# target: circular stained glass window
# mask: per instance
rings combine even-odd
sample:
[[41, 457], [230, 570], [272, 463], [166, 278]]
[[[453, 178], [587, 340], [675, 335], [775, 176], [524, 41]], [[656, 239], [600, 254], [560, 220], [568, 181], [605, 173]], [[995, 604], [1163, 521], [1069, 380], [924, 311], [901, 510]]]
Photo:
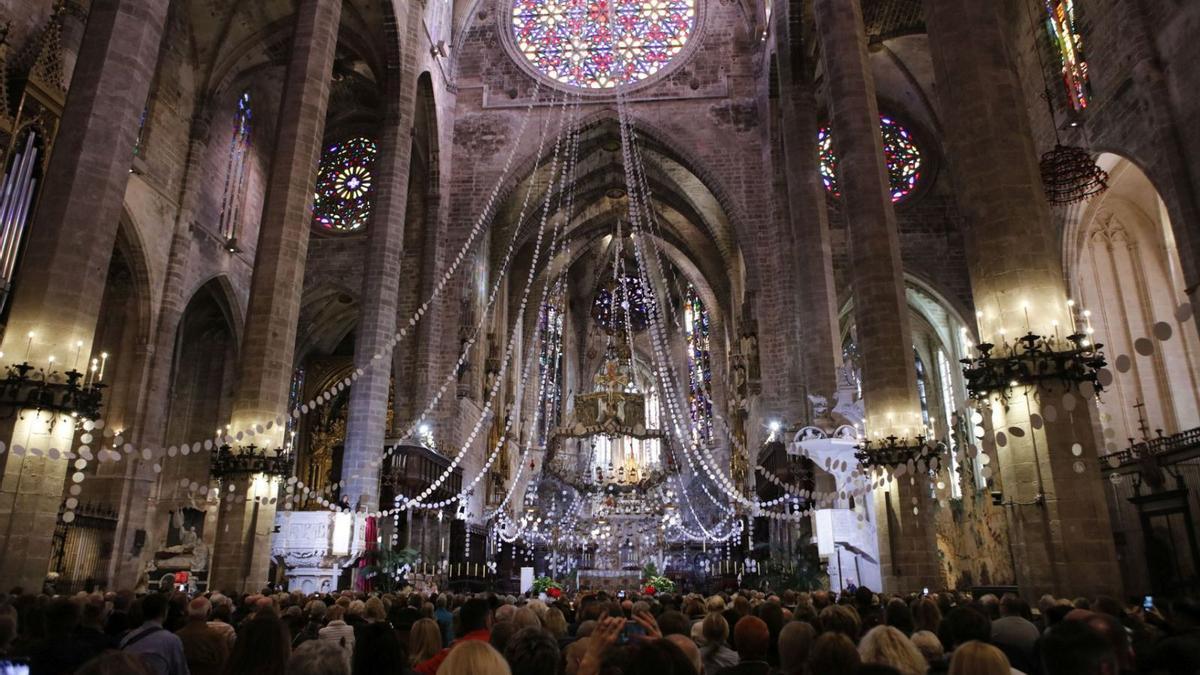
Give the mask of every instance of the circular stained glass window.
[[373, 172], [377, 149], [374, 141], [360, 137], [329, 146], [323, 153], [316, 185], [314, 204], [314, 225], [321, 230], [340, 233], [360, 231], [365, 227], [371, 213], [373, 192]]
[[[921, 175], [923, 161], [921, 153], [908, 129], [889, 116], [881, 115], [881, 130], [883, 138], [885, 158], [887, 163], [892, 201], [897, 202], [911, 194], [916, 187]], [[832, 133], [829, 127], [822, 127], [818, 133], [818, 148], [821, 176], [826, 189], [837, 198], [841, 196], [837, 175], [838, 159], [833, 151]]]
[[587, 89], [606, 89], [639, 81], [659, 71], [682, 49], [695, 28], [695, 0], [513, 0], [512, 27], [517, 49], [537, 70], [560, 83]]

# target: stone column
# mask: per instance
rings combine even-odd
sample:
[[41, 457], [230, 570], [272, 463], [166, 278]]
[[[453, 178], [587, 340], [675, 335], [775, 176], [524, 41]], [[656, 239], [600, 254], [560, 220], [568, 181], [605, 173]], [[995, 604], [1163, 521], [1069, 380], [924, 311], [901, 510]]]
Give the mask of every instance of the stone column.
[[[924, 1], [937, 84], [937, 95], [955, 189], [965, 224], [966, 252], [975, 304], [981, 314], [978, 327], [981, 341], [999, 342], [1006, 333], [1009, 341], [1029, 330], [1040, 335], [1053, 335], [1055, 320], [1064, 334], [1071, 325], [1057, 235], [1042, 188], [1030, 122], [1014, 61], [995, 3], [965, 3], [949, 0]], [[1007, 435], [1007, 443], [997, 448], [1003, 492], [1009, 514], [1017, 581], [1023, 595], [1032, 598], [1046, 592], [1074, 595], [1119, 594], [1121, 583], [1102, 482], [1096, 474], [1097, 444], [1091, 422], [1095, 404], [1073, 395], [1074, 403], [1065, 403], [1062, 389], [1015, 390], [1006, 406], [995, 404], [991, 411], [991, 426]], [[1032, 428], [1030, 421], [1033, 414], [1047, 413], [1041, 429]], [[1083, 447], [1081, 458], [1070, 453], [1073, 442]], [[1076, 474], [1073, 464], [1081, 459], [1088, 469]], [[1015, 426], [1026, 432], [1021, 436], [1007, 431]]]
[[[906, 299], [895, 212], [891, 201], [878, 109], [859, 0], [815, 0], [815, 14], [828, 90], [834, 148], [840, 160], [838, 178], [842, 193], [841, 208], [848, 222], [855, 320], [860, 358], [867, 429], [872, 438], [891, 435], [911, 439], [922, 431], [909, 317]], [[887, 541], [880, 544], [885, 588], [889, 592], [908, 592], [924, 587], [940, 587], [935, 539], [927, 486], [906, 476], [882, 486], [875, 495], [889, 505], [882, 511], [895, 513], [881, 530]]]
[[389, 105], [380, 142], [376, 203], [369, 227], [359, 325], [356, 335], [355, 364], [373, 364], [351, 387], [342, 474], [347, 484], [343, 492], [351, 503], [373, 511], [378, 508], [380, 464], [385, 435], [391, 368], [373, 361], [376, 355], [389, 365], [396, 328], [410, 173], [410, 161], [413, 143], [412, 133], [416, 94], [415, 58], [417, 39], [415, 24], [421, 13], [411, 9], [405, 17], [402, 6], [398, 24], [408, 30], [402, 40], [401, 69], [390, 71], [391, 77], [386, 83]]
[[[69, 368], [77, 348], [85, 359], [90, 352], [121, 211], [138, 125], [154, 73], [168, 5], [160, 0], [106, 0], [93, 3], [37, 211], [32, 224], [1, 349], [11, 361], [27, 360], [41, 366], [52, 355]], [[0, 456], [0, 576], [9, 586], [22, 585], [27, 591], [38, 592], [46, 573], [67, 460], [10, 453]], [[0, 437], [13, 445], [62, 450], [70, 448], [73, 424], [66, 420], [48, 428], [46, 417], [29, 415], [4, 422]]]
[[[282, 445], [284, 426], [277, 423], [287, 412], [287, 407], [303, 278], [312, 216], [311, 209], [320, 155], [341, 11], [341, 0], [301, 0], [298, 6], [291, 53], [284, 84], [275, 146], [265, 197], [231, 423], [234, 429], [251, 429], [261, 424], [264, 430], [234, 442], [272, 450]], [[211, 588], [257, 590], [267, 578], [275, 505], [268, 503], [275, 490], [261, 477], [242, 476], [225, 480], [236, 488], [231, 493], [224, 484], [210, 578]]]
[[797, 283], [796, 290], [801, 316], [802, 350], [801, 354], [802, 372], [808, 393], [826, 397], [832, 407], [837, 388], [837, 369], [841, 362], [841, 347], [837, 319], [836, 292], [832, 267], [832, 255], [824, 186], [820, 178], [816, 143], [818, 110], [811, 79], [804, 74], [795, 72], [787, 55], [780, 59], [780, 105], [787, 191], [793, 247], [788, 256], [789, 264], [796, 269]]

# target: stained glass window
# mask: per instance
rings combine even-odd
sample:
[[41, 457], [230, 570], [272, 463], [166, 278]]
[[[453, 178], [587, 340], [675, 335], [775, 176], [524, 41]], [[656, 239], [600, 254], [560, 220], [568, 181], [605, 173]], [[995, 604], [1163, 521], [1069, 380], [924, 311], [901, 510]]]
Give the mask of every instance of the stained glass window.
[[539, 71], [560, 83], [588, 89], [606, 89], [642, 80], [663, 68], [682, 48], [691, 35], [695, 24], [695, 0], [513, 0], [512, 18], [513, 32], [518, 50]]
[[913, 352], [916, 377], [916, 383], [923, 426], [927, 428], [930, 426], [930, 420], [928, 398], [928, 380], [926, 370], [922, 358], [914, 347]]
[[950, 460], [951, 498], [961, 498], [961, 485], [958, 477], [959, 468], [952, 424], [957, 406], [952, 368], [944, 350], [938, 348], [936, 355], [939, 377], [941, 382], [942, 412], [948, 432], [947, 440], [951, 445]]
[[371, 213], [373, 193], [373, 172], [377, 149], [374, 142], [366, 138], [359, 137], [329, 146], [323, 154], [317, 179], [314, 206], [314, 223], [320, 230], [343, 233], [361, 231], [365, 226]]
[[239, 96], [234, 116], [221, 212], [220, 233], [228, 241], [235, 240], [240, 226], [247, 180], [248, 156], [250, 147], [252, 112], [250, 104], [250, 95], [248, 91]]
[[290, 448], [294, 448], [294, 440], [298, 425], [298, 419], [291, 414], [301, 403], [303, 393], [305, 378], [305, 371], [303, 367], [294, 369], [289, 389], [289, 397], [288, 408], [286, 418], [286, 436], [285, 443]]
[[694, 287], [689, 283], [685, 300], [685, 329], [689, 378], [689, 388], [688, 397], [693, 425], [693, 436], [695, 441], [707, 441], [712, 439], [711, 361], [710, 352], [710, 323], [709, 316]]
[[[620, 284], [615, 279], [599, 290], [593, 302], [592, 313], [593, 318], [609, 335], [622, 335], [631, 329], [636, 333], [645, 329], [649, 321], [649, 312], [647, 308], [645, 290], [639, 278], [635, 276], [625, 276]], [[628, 326], [626, 319], [628, 313]]]
[[135, 138], [133, 153], [135, 157], [142, 156], [144, 149], [146, 125], [148, 118], [149, 112], [147, 104], [143, 109], [139, 117], [137, 134]]
[[541, 325], [541, 344], [539, 358], [539, 382], [545, 385], [538, 422], [538, 437], [541, 445], [545, 445], [548, 432], [558, 425], [561, 407], [562, 387], [562, 342], [563, 320], [561, 311], [552, 304], [545, 304], [540, 317]]
[[[881, 115], [881, 130], [883, 138], [885, 158], [888, 169], [892, 201], [897, 202], [909, 195], [915, 188], [920, 178], [923, 161], [921, 153], [908, 129], [888, 115]], [[834, 153], [832, 133], [829, 127], [822, 127], [818, 133], [818, 148], [821, 177], [827, 190], [836, 197], [841, 196], [837, 174], [838, 159]]]
[[1082, 38], [1077, 29], [1075, 4], [1074, 0], [1046, 0], [1048, 15], [1048, 33], [1061, 60], [1061, 76], [1073, 111], [1082, 112], [1087, 109], [1091, 95], [1088, 68], [1082, 46]]

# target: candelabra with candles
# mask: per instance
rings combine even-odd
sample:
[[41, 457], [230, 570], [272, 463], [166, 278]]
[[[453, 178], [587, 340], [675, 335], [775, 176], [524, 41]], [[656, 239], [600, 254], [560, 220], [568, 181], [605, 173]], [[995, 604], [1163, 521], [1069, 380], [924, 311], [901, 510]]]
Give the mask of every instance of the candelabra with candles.
[[994, 394], [1006, 400], [1012, 389], [1022, 386], [1050, 386], [1057, 384], [1067, 389], [1089, 383], [1097, 392], [1102, 389], [1098, 373], [1107, 365], [1100, 344], [1095, 342], [1085, 333], [1075, 332], [1061, 340], [1056, 336], [1043, 336], [1029, 332], [1011, 343], [1002, 339], [999, 345], [985, 342], [976, 346], [978, 355], [961, 360], [966, 387], [971, 398], [984, 401]]
[[240, 475], [252, 475], [261, 474], [271, 477], [282, 477], [291, 475], [294, 458], [292, 453], [279, 448], [269, 453], [265, 448], [261, 449], [254, 445], [248, 445], [235, 449], [226, 444], [219, 447], [210, 455], [210, 474], [218, 479]]
[[901, 466], [907, 466], [915, 470], [939, 471], [942, 455], [947, 451], [944, 443], [918, 435], [914, 439], [900, 438], [893, 434], [875, 441], [864, 439], [860, 444], [855, 446], [855, 457], [864, 470], [879, 468], [895, 469]]
[[103, 390], [106, 386], [99, 378], [90, 376], [73, 368], [65, 372], [54, 370], [54, 357], [50, 357], [46, 365], [39, 367], [25, 361], [21, 363], [8, 366], [5, 377], [0, 380], [0, 406], [15, 411], [21, 410], [50, 411], [78, 418], [96, 419], [100, 417]]

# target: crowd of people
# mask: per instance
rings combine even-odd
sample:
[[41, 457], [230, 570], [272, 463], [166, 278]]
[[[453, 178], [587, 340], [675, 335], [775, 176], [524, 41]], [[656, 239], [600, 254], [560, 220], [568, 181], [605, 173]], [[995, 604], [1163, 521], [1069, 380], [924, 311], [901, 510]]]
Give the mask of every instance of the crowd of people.
[[974, 597], [957, 593], [889, 597], [860, 588], [839, 597], [825, 591], [770, 594], [754, 591], [702, 595], [581, 593], [549, 599], [481, 594], [379, 593], [200, 595], [161, 591], [138, 597], [129, 592], [59, 596], [0, 593], [0, 661], [27, 665], [31, 675], [700, 675], [919, 675], [938, 673], [953, 675], [1115, 675], [1127, 673], [1200, 673], [1200, 604], [1182, 599], [1161, 608], [1126, 605], [1109, 597], [1069, 600], [1043, 596], [1034, 607], [1015, 595]]

